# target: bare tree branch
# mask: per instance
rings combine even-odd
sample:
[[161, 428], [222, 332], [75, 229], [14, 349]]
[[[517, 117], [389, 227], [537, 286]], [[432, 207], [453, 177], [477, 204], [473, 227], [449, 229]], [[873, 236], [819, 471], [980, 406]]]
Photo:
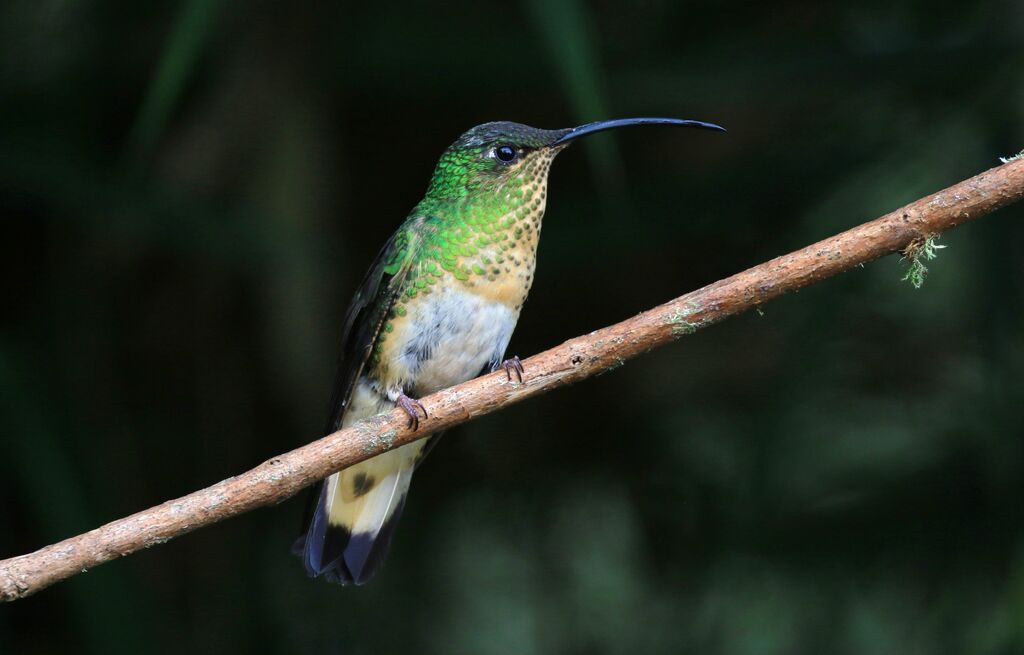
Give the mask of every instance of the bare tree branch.
[[571, 340], [524, 361], [526, 383], [508, 382], [504, 371], [484, 376], [421, 399], [430, 416], [414, 434], [407, 427], [407, 416], [400, 410], [370, 418], [305, 446], [273, 458], [243, 474], [28, 554], [0, 561], [0, 599], [14, 601], [88, 569], [248, 511], [285, 500], [303, 488], [351, 464], [545, 392], [587, 378], [711, 324], [890, 253], [904, 251], [911, 255], [929, 240], [951, 228], [1019, 200], [1024, 194], [1024, 160], [1016, 160], [992, 169], [865, 224], [687, 294], [617, 324]]

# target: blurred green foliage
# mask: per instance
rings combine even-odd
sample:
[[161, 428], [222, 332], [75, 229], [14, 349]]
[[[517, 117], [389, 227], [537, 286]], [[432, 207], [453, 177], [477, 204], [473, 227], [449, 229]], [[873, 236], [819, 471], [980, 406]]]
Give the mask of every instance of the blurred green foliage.
[[[611, 116], [666, 115], [720, 121], [728, 136], [650, 129], [596, 137], [560, 157], [554, 172], [537, 280], [511, 349], [524, 356], [865, 220], [992, 166], [1024, 144], [1024, 17], [1017, 2], [675, 3], [666, 1], [481, 3], [85, 2], [8, 0], [0, 6], [0, 264], [5, 292], [0, 314], [0, 557], [19, 554], [228, 476], [320, 435], [344, 306], [373, 254], [422, 194], [437, 156], [463, 129], [496, 118], [555, 128]], [[301, 501], [256, 512], [85, 574], [0, 611], [0, 652], [649, 653], [1024, 653], [1024, 257], [1024, 207], [1018, 206], [949, 233], [921, 291], [901, 281], [906, 266], [893, 256], [701, 333], [609, 374], [452, 431], [418, 474], [388, 565], [367, 588], [343, 589], [309, 581], [287, 549], [300, 528]]]

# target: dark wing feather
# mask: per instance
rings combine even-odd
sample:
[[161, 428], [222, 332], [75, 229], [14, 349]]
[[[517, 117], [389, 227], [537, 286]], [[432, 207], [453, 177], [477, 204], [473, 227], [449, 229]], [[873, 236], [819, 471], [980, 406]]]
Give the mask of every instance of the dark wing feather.
[[325, 434], [338, 430], [357, 381], [365, 367], [382, 326], [397, 296], [398, 291], [408, 271], [415, 238], [414, 230], [404, 226], [393, 235], [378, 254], [355, 295], [347, 312], [342, 334], [342, 341], [336, 377]]

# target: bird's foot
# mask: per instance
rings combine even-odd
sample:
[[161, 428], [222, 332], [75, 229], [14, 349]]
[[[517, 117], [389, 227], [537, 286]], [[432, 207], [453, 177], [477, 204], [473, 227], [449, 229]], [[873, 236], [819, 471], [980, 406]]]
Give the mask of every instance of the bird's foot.
[[418, 430], [419, 424], [419, 414], [421, 411], [424, 419], [429, 418], [428, 414], [422, 403], [401, 393], [396, 400], [396, 404], [406, 412], [409, 417], [408, 427], [414, 431]]
[[503, 369], [506, 373], [507, 378], [510, 382], [514, 371], [519, 383], [523, 383], [524, 368], [519, 357], [514, 355], [512, 358], [505, 360], [494, 368], [494, 370]]

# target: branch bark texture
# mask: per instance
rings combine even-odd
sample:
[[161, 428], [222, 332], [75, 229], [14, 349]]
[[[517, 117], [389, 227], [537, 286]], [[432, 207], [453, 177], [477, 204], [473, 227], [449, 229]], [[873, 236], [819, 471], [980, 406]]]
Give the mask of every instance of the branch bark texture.
[[886, 255], [911, 248], [958, 225], [1015, 202], [1024, 196], [1024, 159], [999, 166], [865, 224], [696, 290], [617, 324], [580, 336], [525, 360], [525, 383], [510, 382], [501, 370], [421, 399], [430, 416], [415, 433], [407, 428], [407, 416], [400, 410], [373, 417], [302, 447], [273, 458], [240, 475], [30, 553], [0, 561], [0, 600], [15, 601], [88, 569], [248, 511], [281, 502], [307, 486], [351, 464], [526, 399], [619, 366], [627, 360], [734, 315]]

